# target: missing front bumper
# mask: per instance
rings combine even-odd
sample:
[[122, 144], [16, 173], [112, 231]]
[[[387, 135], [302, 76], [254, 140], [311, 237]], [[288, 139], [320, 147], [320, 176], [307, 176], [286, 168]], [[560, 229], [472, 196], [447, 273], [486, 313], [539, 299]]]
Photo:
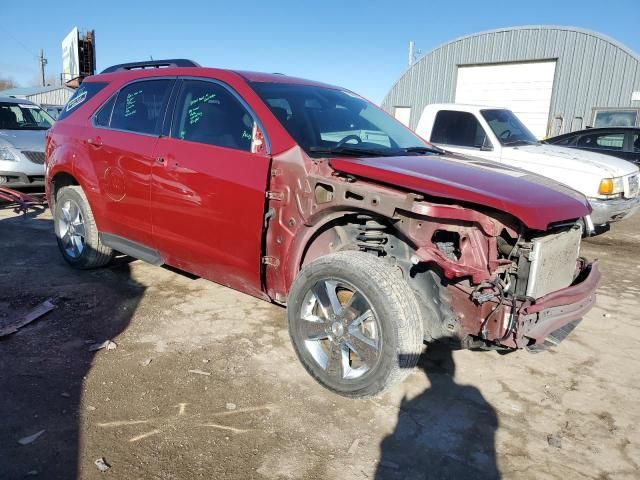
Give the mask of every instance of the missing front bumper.
[[[597, 266], [597, 261], [585, 266], [579, 282], [540, 298], [534, 304], [524, 307], [520, 312], [517, 328], [513, 336], [501, 343], [505, 346], [513, 348], [540, 348], [548, 342], [554, 345], [562, 341], [595, 304], [596, 300], [596, 290], [600, 280], [600, 273]], [[574, 327], [566, 327], [572, 323]]]

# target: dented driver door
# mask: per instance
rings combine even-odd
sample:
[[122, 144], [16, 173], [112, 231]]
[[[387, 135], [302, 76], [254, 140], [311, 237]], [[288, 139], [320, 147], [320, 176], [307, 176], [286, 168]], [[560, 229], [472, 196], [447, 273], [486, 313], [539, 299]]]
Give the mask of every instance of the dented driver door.
[[212, 80], [185, 79], [179, 87], [173, 111], [170, 135], [159, 138], [155, 152], [151, 191], [152, 233], [155, 244], [168, 264], [187, 270], [197, 275], [257, 296], [264, 296], [261, 289], [261, 248], [266, 190], [270, 161], [254, 116], [244, 101], [226, 85]]

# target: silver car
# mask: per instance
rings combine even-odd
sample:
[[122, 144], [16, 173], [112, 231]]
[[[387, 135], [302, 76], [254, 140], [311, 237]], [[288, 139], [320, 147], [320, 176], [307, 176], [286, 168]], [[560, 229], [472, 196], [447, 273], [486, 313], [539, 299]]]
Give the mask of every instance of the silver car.
[[48, 129], [53, 125], [54, 121], [50, 115], [36, 104], [27, 100], [8, 97], [0, 97], [0, 186], [11, 187], [44, 186], [44, 162], [45, 136]]

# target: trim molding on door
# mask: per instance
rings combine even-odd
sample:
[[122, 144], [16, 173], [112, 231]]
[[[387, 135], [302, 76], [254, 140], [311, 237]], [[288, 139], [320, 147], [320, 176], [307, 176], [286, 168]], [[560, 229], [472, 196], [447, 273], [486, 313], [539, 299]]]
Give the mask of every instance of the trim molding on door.
[[120, 236], [107, 233], [100, 233], [101, 241], [104, 245], [108, 246], [122, 253], [157, 266], [164, 264], [164, 261], [159, 251], [141, 244], [132, 241]]

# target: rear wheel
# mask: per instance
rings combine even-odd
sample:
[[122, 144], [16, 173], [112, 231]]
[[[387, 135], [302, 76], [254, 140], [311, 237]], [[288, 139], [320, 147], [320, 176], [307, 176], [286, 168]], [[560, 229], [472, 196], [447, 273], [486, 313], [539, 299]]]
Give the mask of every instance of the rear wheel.
[[71, 265], [77, 268], [88, 269], [104, 266], [110, 261], [113, 255], [112, 249], [102, 244], [89, 203], [81, 187], [77, 186], [68, 186], [62, 188], [57, 192], [54, 210], [54, 226], [59, 248], [65, 260]]
[[294, 282], [288, 299], [288, 313], [289, 331], [295, 351], [306, 370], [323, 386], [341, 395], [360, 398], [374, 396], [398, 382], [415, 366], [423, 347], [423, 330], [416, 298], [408, 285], [395, 268], [378, 258], [364, 252], [344, 251], [323, 256], [303, 268]]

